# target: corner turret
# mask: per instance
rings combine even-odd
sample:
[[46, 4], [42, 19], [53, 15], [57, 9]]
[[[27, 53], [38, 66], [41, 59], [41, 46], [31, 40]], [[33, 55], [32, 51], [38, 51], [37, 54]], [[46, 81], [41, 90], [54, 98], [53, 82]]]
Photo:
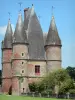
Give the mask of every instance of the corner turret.
[[[13, 43], [13, 51], [12, 66], [13, 71], [12, 84], [12, 95], [19, 95], [23, 92], [27, 92], [28, 85], [27, 82], [27, 68], [28, 54], [28, 43], [25, 29], [24, 28], [24, 22], [23, 22], [21, 13], [19, 13], [17, 22], [16, 27], [13, 38], [14, 38]], [[23, 82], [21, 82], [21, 77], [23, 80]]]
[[46, 53], [47, 67], [47, 71], [49, 72], [57, 70], [61, 68], [61, 45], [62, 47], [61, 41], [59, 37], [57, 28], [55, 23], [54, 16], [52, 16], [52, 17], [49, 29], [46, 41], [45, 47]]
[[12, 34], [13, 34], [11, 25], [10, 20], [11, 19], [9, 19], [6, 31], [5, 37], [3, 42], [2, 43], [2, 91], [3, 93], [7, 93], [8, 94], [12, 86], [11, 87], [12, 83], [11, 84], [12, 77], [12, 69], [11, 65], [12, 53]]

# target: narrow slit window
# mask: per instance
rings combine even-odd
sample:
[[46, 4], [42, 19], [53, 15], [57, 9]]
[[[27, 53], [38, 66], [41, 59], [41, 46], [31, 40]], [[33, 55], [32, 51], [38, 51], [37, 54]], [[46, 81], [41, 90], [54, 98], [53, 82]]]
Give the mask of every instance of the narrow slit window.
[[22, 56], [24, 56], [24, 53], [22, 53]]
[[22, 64], [24, 63], [23, 61]]

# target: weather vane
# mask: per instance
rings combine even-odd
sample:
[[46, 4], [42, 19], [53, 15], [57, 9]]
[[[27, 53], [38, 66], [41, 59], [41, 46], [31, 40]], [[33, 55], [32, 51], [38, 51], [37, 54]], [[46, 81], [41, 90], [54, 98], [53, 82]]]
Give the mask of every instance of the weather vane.
[[10, 19], [10, 12], [8, 12], [9, 16], [9, 21]]
[[21, 13], [21, 8], [22, 2], [17, 3], [20, 5], [20, 11]]
[[52, 5], [52, 15], [53, 17], [54, 8]]

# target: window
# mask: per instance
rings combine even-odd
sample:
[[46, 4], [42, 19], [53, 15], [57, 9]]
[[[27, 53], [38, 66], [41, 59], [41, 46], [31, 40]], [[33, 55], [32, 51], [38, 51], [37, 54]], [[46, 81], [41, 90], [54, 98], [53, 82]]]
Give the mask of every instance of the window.
[[23, 61], [22, 64], [24, 63]]
[[23, 92], [24, 94], [24, 89], [26, 88], [23, 88]]
[[40, 73], [40, 65], [35, 65], [35, 72], [36, 74]]
[[24, 56], [24, 53], [22, 53], [22, 56]]
[[22, 70], [22, 73], [24, 73], [24, 70]]

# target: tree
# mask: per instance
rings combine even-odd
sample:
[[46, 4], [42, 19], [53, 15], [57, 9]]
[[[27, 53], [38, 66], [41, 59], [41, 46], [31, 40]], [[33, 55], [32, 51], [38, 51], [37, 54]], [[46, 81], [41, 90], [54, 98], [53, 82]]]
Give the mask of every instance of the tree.
[[29, 83], [29, 86], [30, 92], [36, 92], [37, 90], [37, 85], [34, 81], [33, 83]]
[[36, 91], [40, 93], [47, 94], [49, 93], [50, 94], [54, 93], [58, 95], [58, 93], [65, 93], [69, 92], [70, 89], [74, 89], [74, 86], [73, 81], [69, 75], [66, 70], [62, 69], [52, 72], [48, 73], [50, 74], [46, 74], [48, 75], [44, 77], [40, 82], [36, 83], [31, 83], [29, 84], [29, 88], [31, 92], [36, 92]]
[[2, 82], [2, 71], [0, 69], [0, 86]]
[[64, 81], [63, 82], [60, 86], [59, 89], [59, 93], [61, 94], [69, 92], [70, 89], [74, 89], [74, 85], [72, 79], [68, 78], [70, 79], [68, 79]]
[[75, 87], [74, 86], [73, 82], [71, 78], [67, 72], [66, 70], [62, 69], [59, 70], [51, 73], [49, 73], [43, 80], [43, 85], [45, 83], [47, 87], [46, 89], [50, 89], [51, 90], [52, 89], [54, 93], [58, 93], [56, 94], [60, 93], [58, 92], [63, 93], [68, 92], [70, 88], [71, 89]]
[[37, 92], [41, 93], [44, 89], [44, 84], [43, 84], [39, 82], [38, 83], [34, 82], [33, 83], [29, 83], [29, 86], [30, 92]]
[[70, 67], [69, 65], [66, 69], [68, 73], [71, 77], [71, 78], [75, 80], [75, 67]]

